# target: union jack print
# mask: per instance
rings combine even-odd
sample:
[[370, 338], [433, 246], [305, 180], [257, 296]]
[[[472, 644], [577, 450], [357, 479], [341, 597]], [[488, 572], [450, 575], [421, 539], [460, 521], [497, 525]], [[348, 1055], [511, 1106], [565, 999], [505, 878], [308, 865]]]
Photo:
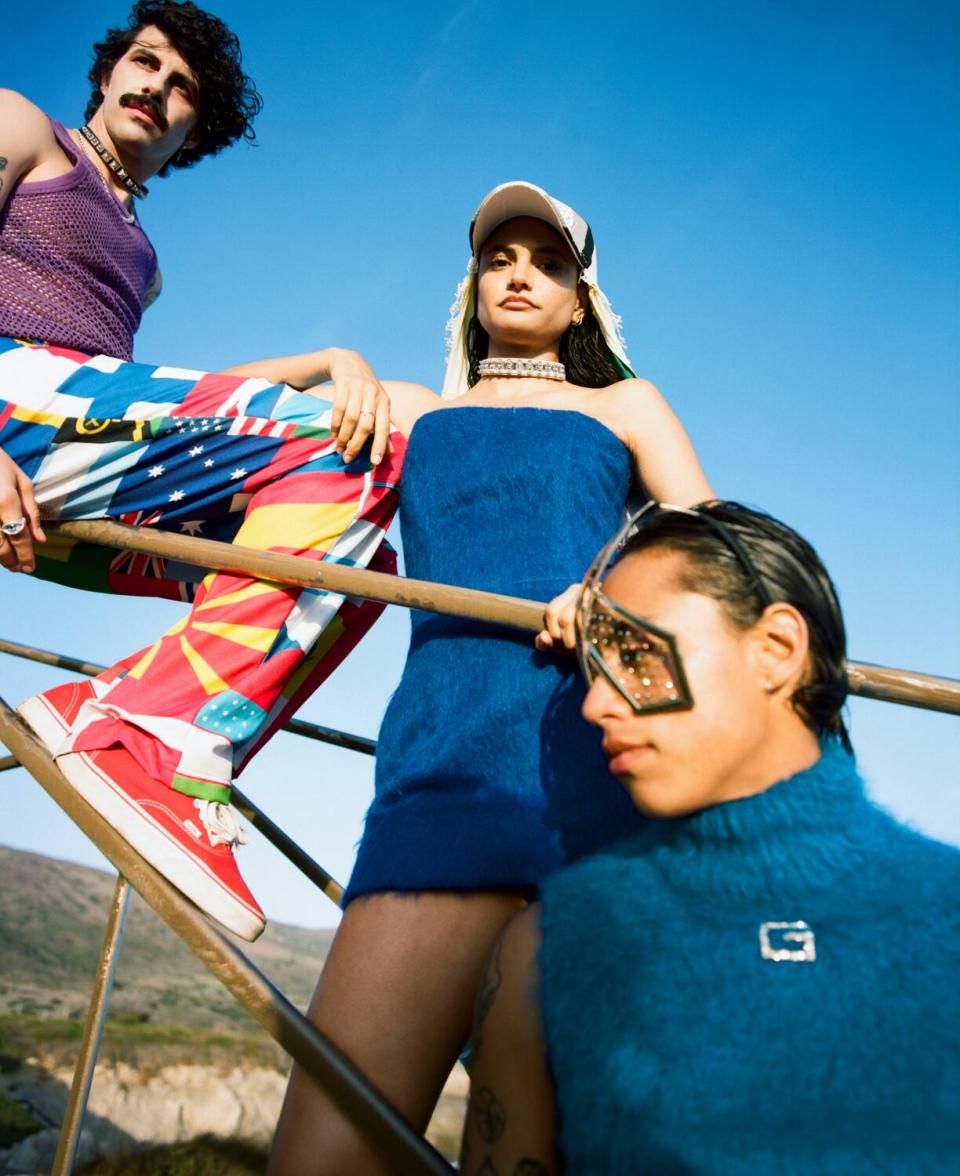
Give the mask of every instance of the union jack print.
[[[395, 571], [395, 559], [383, 536], [395, 513], [404, 440], [393, 435], [392, 451], [374, 471], [366, 452], [346, 466], [330, 431], [331, 402], [264, 380], [136, 364], [0, 338], [0, 447], [31, 477], [42, 514], [63, 519], [102, 518], [291, 554]], [[191, 611], [148, 649], [124, 659], [101, 677], [110, 688], [84, 706], [64, 748], [87, 751], [123, 744], [154, 777], [192, 795], [225, 801], [233, 775], [351, 649], [383, 610], [379, 604], [351, 602], [325, 592], [264, 583], [241, 574], [204, 572], [172, 560], [57, 539], [38, 550], [38, 576], [94, 590], [192, 601]]]

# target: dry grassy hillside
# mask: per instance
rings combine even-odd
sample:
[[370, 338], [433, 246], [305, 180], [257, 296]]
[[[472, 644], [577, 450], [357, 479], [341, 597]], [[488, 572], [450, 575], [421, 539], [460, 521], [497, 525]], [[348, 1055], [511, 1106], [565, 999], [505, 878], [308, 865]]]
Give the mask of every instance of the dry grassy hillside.
[[[0, 846], [0, 1012], [71, 1018], [84, 1016], [97, 961], [115, 878], [98, 870]], [[117, 975], [112, 1011], [131, 1020], [215, 1029], [254, 1025], [245, 1012], [140, 899], [134, 894]], [[242, 944], [243, 950], [297, 1005], [305, 1006], [319, 973], [332, 933], [272, 923], [254, 945]]]
[[[97, 1160], [96, 1173], [214, 1173], [230, 1176], [262, 1171], [290, 1060], [135, 894], [132, 902], [81, 1149], [81, 1159]], [[115, 878], [101, 871], [0, 846], [0, 1173], [49, 1170], [97, 963]], [[241, 948], [300, 1008], [306, 1007], [333, 933], [271, 923], [258, 943]], [[449, 1157], [457, 1155], [467, 1087], [466, 1074], [458, 1067], [446, 1089], [428, 1135]]]

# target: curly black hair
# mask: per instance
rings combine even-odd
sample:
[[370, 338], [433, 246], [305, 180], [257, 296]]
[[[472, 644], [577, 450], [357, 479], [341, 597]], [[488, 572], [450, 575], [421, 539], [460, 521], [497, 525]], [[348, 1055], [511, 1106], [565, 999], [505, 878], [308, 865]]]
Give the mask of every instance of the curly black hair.
[[195, 145], [182, 147], [158, 172], [162, 177], [172, 168], [189, 168], [204, 157], [216, 154], [239, 138], [251, 142], [256, 138], [251, 123], [262, 107], [262, 99], [253, 82], [243, 71], [239, 39], [219, 18], [202, 10], [189, 0], [139, 0], [132, 8], [126, 28], [109, 28], [103, 40], [93, 46], [94, 62], [88, 74], [93, 89], [84, 115], [88, 122], [102, 104], [101, 85], [108, 80], [115, 65], [129, 49], [142, 29], [151, 25], [161, 30], [190, 67], [200, 84]]

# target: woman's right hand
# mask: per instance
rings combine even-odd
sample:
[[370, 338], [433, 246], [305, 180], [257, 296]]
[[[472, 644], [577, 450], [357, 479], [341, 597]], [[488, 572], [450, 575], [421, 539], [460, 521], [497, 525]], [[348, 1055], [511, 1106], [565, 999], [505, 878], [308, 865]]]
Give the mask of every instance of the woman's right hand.
[[14, 572], [33, 572], [35, 568], [34, 542], [46, 542], [46, 537], [41, 525], [39, 510], [35, 500], [31, 481], [10, 457], [0, 450], [0, 523], [13, 523], [26, 519], [26, 525], [17, 535], [10, 535], [0, 532], [0, 566]]
[[535, 643], [539, 650], [564, 650], [570, 652], [575, 651], [577, 642], [576, 619], [577, 604], [582, 584], [577, 582], [553, 599], [546, 605], [544, 613], [544, 628], [536, 638]]

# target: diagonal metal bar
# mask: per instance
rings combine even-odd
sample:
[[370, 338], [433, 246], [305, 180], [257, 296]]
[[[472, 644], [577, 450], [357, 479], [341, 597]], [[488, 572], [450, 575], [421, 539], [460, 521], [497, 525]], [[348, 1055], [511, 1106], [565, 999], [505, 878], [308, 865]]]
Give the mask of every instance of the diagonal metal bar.
[[80, 1140], [80, 1136], [101, 1043], [117, 966], [122, 946], [131, 893], [130, 886], [122, 875], [118, 876], [111, 904], [78, 1057], [52, 1169], [51, 1176], [68, 1176], [72, 1172]]
[[0, 772], [10, 770], [20, 766], [19, 760], [14, 756], [10, 755], [6, 756], [0, 757]]
[[375, 757], [377, 745], [375, 740], [298, 719], [290, 719], [281, 729], [287, 732]]
[[850, 692], [859, 697], [960, 716], [960, 681], [910, 670], [861, 662], [847, 661], [847, 667]]
[[[533, 632], [542, 628], [544, 603], [348, 567], [331, 562], [294, 557], [145, 528], [134, 528], [108, 520], [52, 523], [46, 531], [106, 546], [138, 551], [214, 569], [240, 571], [270, 581], [303, 585], [393, 604], [506, 625]], [[869, 698], [960, 715], [960, 681], [904, 669], [848, 661], [850, 692]]]
[[[233, 804], [259, 832], [328, 897], [339, 906], [342, 899], [343, 887], [246, 795], [234, 785], [231, 790]], [[105, 666], [30, 647], [0, 638], [0, 652], [65, 668], [90, 675], [101, 673]], [[0, 771], [18, 766], [19, 762], [14, 755], [0, 760]], [[345, 740], [360, 740], [358, 736], [344, 736]], [[312, 724], [302, 723], [305, 728], [312, 728]], [[343, 736], [342, 732], [333, 733]]]
[[[42, 649], [6, 639], [0, 638], [0, 652], [13, 656], [91, 676], [101, 673], [107, 666]], [[291, 733], [369, 755], [376, 755], [376, 741], [365, 737], [297, 719], [292, 719], [281, 729]]]
[[209, 924], [203, 915], [145, 861], [68, 785], [40, 743], [0, 698], [0, 738], [69, 817], [228, 990], [316, 1082], [396, 1169], [412, 1176], [448, 1175], [453, 1169], [433, 1146], [417, 1135], [356, 1068], [310, 1024], [296, 1008], [231, 942]]
[[542, 628], [543, 603], [451, 585], [443, 585], [347, 566], [332, 561], [308, 559], [152, 529], [132, 527], [109, 520], [54, 522], [44, 526], [48, 535], [60, 535], [119, 549], [137, 551], [217, 570], [241, 572], [267, 581], [296, 584], [407, 607], [505, 624], [534, 631]]
[[231, 788], [231, 803], [259, 832], [328, 897], [339, 907], [343, 894], [343, 887], [290, 837], [260, 809], [234, 784]]
[[108, 667], [97, 663], [90, 662], [9, 640], [0, 638], [0, 652], [13, 656], [87, 675], [94, 676]]

